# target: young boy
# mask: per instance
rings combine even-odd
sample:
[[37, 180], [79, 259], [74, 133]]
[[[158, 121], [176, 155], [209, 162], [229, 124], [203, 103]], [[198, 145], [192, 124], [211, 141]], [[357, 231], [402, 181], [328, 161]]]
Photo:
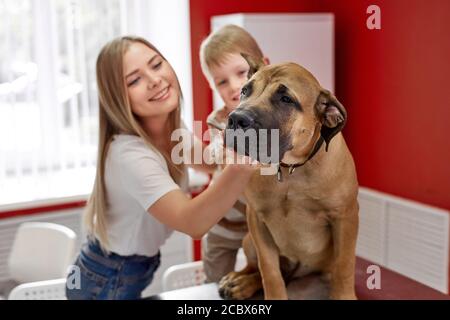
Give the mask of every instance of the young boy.
[[[214, 110], [207, 118], [208, 127], [215, 130], [211, 130], [211, 142], [218, 138], [219, 130], [224, 130], [227, 124], [228, 116], [239, 104], [241, 88], [247, 80], [247, 74], [249, 70], [249, 65], [239, 53], [244, 53], [268, 63], [268, 59], [263, 56], [262, 52], [254, 38], [245, 30], [235, 25], [227, 25], [208, 36], [202, 43], [200, 49], [200, 60], [203, 73], [208, 80], [211, 88], [216, 90], [225, 104], [222, 108]], [[207, 282], [219, 282], [222, 277], [234, 270], [237, 252], [242, 245], [242, 240], [248, 231], [246, 221], [245, 212], [246, 206], [242, 196], [224, 218], [207, 233], [202, 244], [202, 256]], [[218, 170], [213, 177], [213, 181], [220, 173]]]

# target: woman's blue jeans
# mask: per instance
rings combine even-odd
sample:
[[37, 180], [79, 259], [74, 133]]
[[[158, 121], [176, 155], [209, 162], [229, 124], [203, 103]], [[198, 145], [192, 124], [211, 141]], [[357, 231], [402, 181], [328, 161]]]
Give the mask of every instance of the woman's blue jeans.
[[81, 300], [106, 299], [113, 300], [140, 299], [142, 291], [151, 283], [154, 274], [160, 263], [160, 253], [152, 257], [136, 255], [127, 256], [123, 256], [113, 253], [107, 254], [102, 251], [98, 241], [89, 241], [83, 247], [75, 262], [75, 266], [79, 267], [80, 280], [78, 288], [70, 288], [66, 285], [66, 295], [68, 300]]

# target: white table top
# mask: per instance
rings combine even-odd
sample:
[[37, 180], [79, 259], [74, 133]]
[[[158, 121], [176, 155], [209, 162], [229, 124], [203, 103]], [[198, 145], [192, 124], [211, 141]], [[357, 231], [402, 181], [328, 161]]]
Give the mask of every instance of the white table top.
[[[289, 299], [296, 300], [320, 300], [327, 299], [328, 288], [326, 283], [321, 280], [317, 275], [311, 275], [299, 279], [295, 279], [289, 282], [288, 287], [288, 293]], [[220, 296], [218, 290], [218, 283], [210, 283], [208, 284], [168, 291], [146, 298], [150, 300], [223, 300]], [[263, 299], [263, 292], [261, 291], [249, 300], [259, 299]]]

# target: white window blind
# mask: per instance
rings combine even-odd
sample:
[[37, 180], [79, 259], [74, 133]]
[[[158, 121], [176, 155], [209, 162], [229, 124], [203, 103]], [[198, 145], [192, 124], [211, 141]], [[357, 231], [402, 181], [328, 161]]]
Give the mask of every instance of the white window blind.
[[[119, 35], [140, 33], [151, 41], [147, 34], [138, 31], [149, 29], [149, 22], [145, 18], [155, 5], [160, 5], [165, 1], [122, 0], [0, 0], [0, 91], [0, 206], [39, 200], [86, 195], [91, 191], [95, 172], [98, 132], [98, 104], [95, 69], [95, 61], [102, 46], [108, 41]], [[185, 53], [190, 51], [189, 47], [175, 49], [167, 55], [179, 65], [190, 65]], [[190, 78], [185, 70], [176, 70], [185, 91], [191, 91]], [[131, 26], [136, 9], [145, 5], [145, 12], [140, 12], [139, 23]], [[188, 0], [175, 0], [183, 4], [184, 11], [176, 14], [187, 16]], [[192, 112], [191, 101], [185, 103], [185, 113], [190, 120]], [[189, 33], [184, 33], [183, 37], [189, 37]], [[189, 29], [187, 24], [182, 31]], [[165, 44], [155, 43], [159, 47]]]

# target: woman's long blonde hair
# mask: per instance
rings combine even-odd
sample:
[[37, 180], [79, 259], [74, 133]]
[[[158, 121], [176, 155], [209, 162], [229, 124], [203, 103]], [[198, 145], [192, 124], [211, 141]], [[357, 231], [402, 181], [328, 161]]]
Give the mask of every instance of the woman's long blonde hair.
[[[163, 150], [158, 150], [153, 142], [152, 137], [146, 134], [136, 117], [132, 112], [131, 105], [127, 93], [123, 70], [123, 57], [131, 44], [138, 42], [147, 46], [159, 54], [165, 60], [164, 56], [148, 41], [139, 37], [126, 36], [117, 38], [106, 44], [101, 51], [97, 59], [96, 69], [99, 103], [99, 133], [97, 167], [93, 190], [85, 210], [84, 221], [89, 237], [94, 237], [98, 239], [103, 249], [109, 252], [109, 246], [106, 229], [108, 203], [104, 177], [105, 169], [105, 162], [109, 146], [115, 134], [129, 134], [142, 137], [149, 147], [160, 152], [166, 160], [170, 174], [176, 183], [180, 181], [184, 172], [184, 166], [173, 164], [168, 153]], [[180, 88], [180, 105], [170, 113], [168, 123], [170, 131], [180, 128], [181, 90]], [[167, 136], [168, 142], [173, 148], [176, 142], [170, 141], [170, 136]]]

